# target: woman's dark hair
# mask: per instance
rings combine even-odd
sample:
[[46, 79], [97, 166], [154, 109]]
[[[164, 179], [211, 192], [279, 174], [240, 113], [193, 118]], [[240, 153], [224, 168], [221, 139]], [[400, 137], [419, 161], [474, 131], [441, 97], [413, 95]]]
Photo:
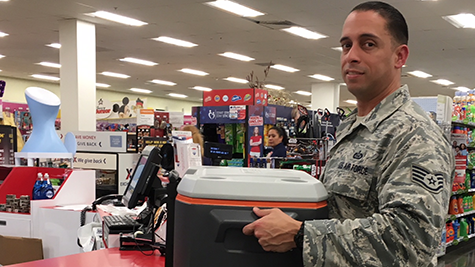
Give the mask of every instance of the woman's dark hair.
[[288, 137], [286, 132], [282, 127], [276, 126], [274, 126], [270, 128], [269, 131], [271, 130], [275, 130], [278, 134], [279, 137], [283, 136], [282, 142], [286, 147], [288, 143]]
[[397, 9], [390, 5], [386, 3], [378, 1], [368, 1], [360, 4], [353, 8], [351, 12], [356, 11], [373, 11], [377, 13], [386, 20], [386, 27], [396, 43], [398, 45], [404, 44], [407, 45], [409, 37], [408, 31], [408, 27], [405, 19], [401, 13]]

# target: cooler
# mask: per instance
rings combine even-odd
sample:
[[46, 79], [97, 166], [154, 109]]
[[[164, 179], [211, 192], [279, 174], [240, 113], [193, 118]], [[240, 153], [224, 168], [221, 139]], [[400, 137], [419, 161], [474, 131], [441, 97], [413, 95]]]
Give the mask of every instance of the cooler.
[[302, 259], [302, 251], [297, 249], [284, 253], [265, 252], [254, 236], [247, 236], [242, 233], [242, 227], [258, 218], [251, 210], [255, 206], [262, 208], [279, 208], [297, 220], [328, 219], [327, 193], [322, 183], [305, 172], [294, 170], [255, 168], [216, 167], [201, 166], [188, 169], [178, 187], [178, 193], [175, 205], [174, 267], [232, 267], [303, 266]]

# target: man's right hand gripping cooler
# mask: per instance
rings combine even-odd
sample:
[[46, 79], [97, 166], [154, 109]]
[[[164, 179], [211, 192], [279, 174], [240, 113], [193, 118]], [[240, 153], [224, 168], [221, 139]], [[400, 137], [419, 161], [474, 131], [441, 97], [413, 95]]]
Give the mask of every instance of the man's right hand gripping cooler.
[[279, 208], [292, 217], [300, 221], [307, 220], [328, 218], [327, 193], [321, 182], [304, 172], [295, 170], [253, 168], [207, 167], [200, 166], [190, 168], [184, 176], [177, 189], [178, 195], [176, 199], [174, 249], [174, 267], [273, 267], [280, 266], [284, 267], [303, 266], [301, 249], [297, 249], [284, 253], [265, 252], [254, 236], [246, 236], [241, 232], [244, 226], [259, 218], [252, 212], [252, 207], [269, 208]]

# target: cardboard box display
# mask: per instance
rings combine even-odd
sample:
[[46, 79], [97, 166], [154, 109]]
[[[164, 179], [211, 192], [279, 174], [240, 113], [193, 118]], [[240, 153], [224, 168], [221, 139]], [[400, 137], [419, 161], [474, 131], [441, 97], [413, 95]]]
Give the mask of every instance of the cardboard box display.
[[41, 239], [31, 238], [16, 237], [4, 236], [0, 235], [0, 264], [5, 265], [21, 263], [31, 261], [39, 260], [43, 259], [43, 252], [42, 241]]

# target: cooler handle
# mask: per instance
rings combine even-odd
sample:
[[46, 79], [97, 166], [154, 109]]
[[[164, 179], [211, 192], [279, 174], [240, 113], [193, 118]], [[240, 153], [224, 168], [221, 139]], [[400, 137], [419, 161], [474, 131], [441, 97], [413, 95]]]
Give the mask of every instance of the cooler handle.
[[[228, 229], [236, 228], [241, 229], [246, 225], [260, 218], [251, 210], [235, 210], [215, 209], [210, 212], [211, 214], [218, 224], [216, 237], [215, 242], [224, 242], [225, 234]], [[298, 215], [294, 212], [283, 212], [292, 218], [297, 219]]]

